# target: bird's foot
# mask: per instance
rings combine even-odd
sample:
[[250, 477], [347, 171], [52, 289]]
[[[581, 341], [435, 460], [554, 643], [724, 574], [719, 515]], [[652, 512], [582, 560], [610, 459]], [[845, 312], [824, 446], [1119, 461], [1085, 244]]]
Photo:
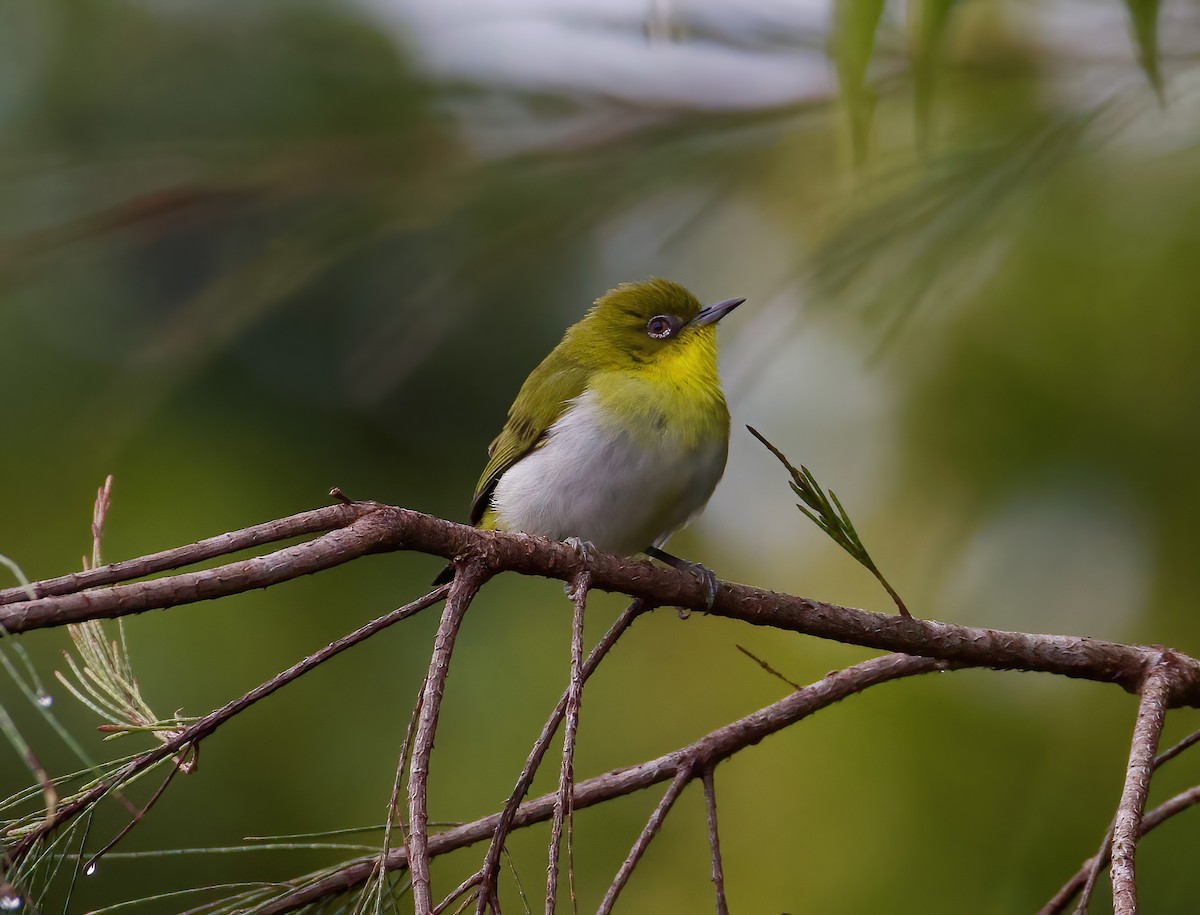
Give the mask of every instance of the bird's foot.
[[[705, 610], [710, 612], [715, 603], [719, 585], [718, 578], [712, 570], [701, 564], [681, 559], [659, 548], [652, 546], [646, 550], [646, 554], [680, 571], [687, 571], [695, 575], [705, 589], [706, 601]], [[679, 608], [681, 618], [686, 618], [687, 612], [685, 608]]]
[[565, 539], [563, 542], [574, 550], [579, 558], [582, 570], [586, 570], [587, 566], [590, 565], [595, 548], [594, 544], [577, 537], [572, 536]]
[[687, 567], [698, 578], [705, 588], [706, 600], [705, 611], [711, 611], [715, 603], [719, 584], [716, 574], [709, 568], [699, 563], [688, 562]]
[[[579, 558], [580, 565], [579, 574], [588, 572], [593, 556], [596, 551], [595, 545], [576, 536], [567, 537], [563, 542], [574, 550]], [[564, 582], [564, 589], [569, 596], [574, 596], [575, 581]]]

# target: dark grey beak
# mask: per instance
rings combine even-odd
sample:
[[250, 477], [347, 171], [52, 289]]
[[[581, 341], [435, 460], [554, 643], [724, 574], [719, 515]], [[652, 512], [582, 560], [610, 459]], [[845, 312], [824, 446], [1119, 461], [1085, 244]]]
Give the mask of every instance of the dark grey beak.
[[727, 314], [747, 300], [743, 298], [734, 298], [711, 305], [703, 309], [696, 317], [689, 321], [687, 326], [696, 327], [714, 324], [719, 321]]

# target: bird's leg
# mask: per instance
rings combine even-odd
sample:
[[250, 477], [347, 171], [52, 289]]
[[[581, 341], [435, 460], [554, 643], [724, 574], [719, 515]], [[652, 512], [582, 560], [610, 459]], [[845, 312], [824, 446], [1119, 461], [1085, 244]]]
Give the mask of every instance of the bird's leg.
[[702, 564], [688, 561], [675, 556], [655, 546], [650, 546], [644, 550], [647, 555], [681, 571], [689, 571], [696, 575], [704, 586], [706, 593], [706, 609], [711, 610], [715, 602], [718, 588], [718, 579], [714, 572]]

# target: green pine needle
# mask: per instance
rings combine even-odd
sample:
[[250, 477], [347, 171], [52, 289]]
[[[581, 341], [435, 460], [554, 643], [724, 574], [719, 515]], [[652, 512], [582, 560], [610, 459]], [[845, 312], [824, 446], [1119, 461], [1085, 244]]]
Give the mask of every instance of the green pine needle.
[[752, 426], [746, 428], [783, 464], [791, 476], [790, 486], [803, 504], [797, 504], [797, 508], [828, 536], [875, 577], [895, 602], [901, 616], [911, 619], [911, 614], [898, 594], [879, 570], [863, 544], [848, 514], [833, 491], [825, 491], [808, 468], [803, 465], [798, 469], [788, 460], [784, 454]]

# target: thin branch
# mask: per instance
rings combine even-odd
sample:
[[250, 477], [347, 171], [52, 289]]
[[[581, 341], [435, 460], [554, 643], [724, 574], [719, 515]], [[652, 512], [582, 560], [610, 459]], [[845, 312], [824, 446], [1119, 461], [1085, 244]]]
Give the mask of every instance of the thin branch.
[[174, 778], [183, 768], [181, 761], [177, 758], [166, 777], [147, 802], [112, 839], [90, 858], [84, 867], [84, 874], [92, 874], [103, 857], [133, 830], [163, 795]]
[[450, 586], [446, 604], [436, 636], [422, 698], [414, 740], [408, 790], [409, 804], [409, 854], [415, 915], [427, 915], [432, 909], [429, 867], [427, 789], [430, 762], [444, 688], [454, 644], [466, 611], [488, 575], [486, 567], [473, 562], [458, 570]]
[[469, 890], [479, 885], [482, 878], [482, 871], [477, 871], [467, 878], [445, 898], [432, 909], [432, 915], [439, 915], [447, 910], [452, 903], [459, 898]]
[[714, 885], [716, 915], [730, 915], [725, 892], [722, 857], [720, 847], [713, 767], [708, 767], [703, 770], [702, 779], [706, 802], [707, 822], [712, 864], [711, 879]]
[[280, 583], [342, 564], [379, 549], [392, 533], [385, 515], [370, 511], [348, 526], [322, 535], [316, 539], [257, 557], [202, 571], [183, 573], [171, 577], [13, 603], [0, 610], [0, 621], [10, 633], [101, 618], [115, 618], [149, 609], [158, 609], [236, 594]]
[[[1036, 915], [1061, 915], [1083, 886], [1092, 870], [1102, 870], [1111, 861], [1107, 846], [1102, 853], [1085, 861], [1079, 869], [1039, 911]], [[1144, 836], [1174, 816], [1192, 807], [1200, 804], [1200, 784], [1178, 794], [1146, 813], [1142, 821], [1140, 835]]]
[[[1073, 637], [981, 629], [873, 613], [723, 581], [710, 610], [705, 586], [696, 576], [642, 560], [596, 553], [588, 558], [594, 589], [619, 592], [638, 597], [655, 606], [677, 606], [761, 625], [883, 650], [925, 655], [971, 666], [1036, 671], [1116, 684], [1137, 693], [1146, 671], [1162, 655], [1161, 649]], [[403, 509], [369, 502], [324, 510], [358, 515], [345, 527], [311, 541], [250, 560], [167, 578], [33, 600], [18, 600], [0, 609], [0, 625], [12, 633], [95, 618], [117, 616], [244, 592], [342, 564], [367, 553], [407, 549], [452, 559], [472, 554], [494, 572], [502, 570], [569, 581], [578, 571], [578, 552], [572, 546], [526, 535], [480, 530]], [[1200, 661], [1174, 653], [1169, 682], [1170, 706], [1200, 706]]]
[[[1051, 915], [1064, 911], [1076, 893], [1080, 894], [1075, 911], [1076, 915], [1086, 915], [1099, 876], [1110, 861], [1110, 854], [1115, 824], [1115, 816], [1110, 822], [1097, 854], [1085, 861], [1077, 875], [1067, 882], [1039, 913], [1039, 915]], [[1154, 758], [1152, 766], [1154, 771], [1200, 742], [1200, 730], [1196, 730]]]
[[352, 506], [336, 505], [301, 513], [199, 541], [195, 543], [92, 569], [32, 583], [28, 588], [17, 587], [0, 590], [0, 606], [27, 600], [32, 596], [39, 598], [76, 593], [83, 590], [132, 580], [183, 567], [250, 548], [295, 537], [311, 535], [345, 527], [372, 510], [372, 503], [358, 503]]
[[653, 812], [610, 886], [598, 910], [598, 915], [610, 915], [617, 898], [652, 840], [657, 833], [678, 796], [693, 776], [694, 770], [693, 764], [684, 761], [678, 769], [668, 789]]
[[59, 807], [53, 818], [12, 844], [7, 853], [5, 863], [15, 867], [41, 839], [91, 807], [111, 791], [170, 756], [195, 745], [229, 720], [264, 698], [338, 654], [443, 599], [449, 591], [449, 586], [443, 586], [404, 606], [396, 609], [333, 642], [262, 684], [200, 719], [161, 745], [135, 758], [82, 794]]
[[[497, 822], [482, 868], [483, 880], [477, 901], [476, 914], [481, 915], [495, 900], [499, 863], [506, 838], [521, 802], [527, 794], [538, 769], [565, 714], [569, 696], [569, 688], [562, 696], [546, 722], [525, 763], [514, 788]], [[642, 600], [634, 600], [622, 613], [592, 650], [583, 666], [581, 680], [585, 684], [599, 664], [637, 617], [648, 608]]]
[[[584, 615], [588, 590], [590, 586], [590, 576], [585, 570], [580, 573], [571, 585], [573, 612], [570, 676], [565, 715], [565, 725], [560, 767], [557, 801], [552, 822], [548, 856], [545, 908], [546, 915], [553, 915], [556, 906], [559, 859], [564, 821], [569, 819], [573, 822], [574, 757], [583, 685], [582, 671], [583, 661]], [[568, 835], [568, 867], [571, 874], [571, 894], [574, 901], [573, 857], [572, 836]]]
[[1200, 730], [1196, 730], [1165, 751], [1155, 757], [1154, 764], [1154, 768], [1156, 769], [1173, 759], [1200, 742]]
[[[1090, 859], [1091, 865], [1087, 870], [1087, 876], [1074, 911], [1075, 915], [1086, 915], [1100, 875], [1111, 860], [1118, 821], [1125, 802], [1125, 796], [1123, 795], [1120, 807], [1108, 826], [1097, 853]], [[1133, 769], [1127, 769], [1125, 791], [1129, 790], [1129, 777]], [[1134, 746], [1131, 750], [1131, 755], [1137, 748], [1137, 730], [1135, 726]], [[1152, 763], [1150, 771], [1157, 767], [1158, 761], [1157, 756]], [[1117, 868], [1113, 869], [1114, 885], [1117, 878]], [[1147, 773], [1145, 788], [1148, 792], [1149, 775]], [[1136, 891], [1131, 878], [1130, 886], [1136, 897]], [[1133, 767], [1132, 755], [1128, 766]], [[1145, 801], [1145, 792], [1143, 792], [1142, 805]], [[1128, 863], [1132, 870], [1132, 858]]]
[[[934, 671], [954, 669], [954, 665], [928, 658], [892, 653], [836, 671], [777, 702], [714, 731], [699, 740], [664, 756], [575, 784], [575, 806], [578, 811], [674, 778], [682, 766], [711, 767], [765, 738], [845, 698], [887, 681]], [[257, 909], [256, 915], [282, 915], [351, 890], [369, 878], [379, 859], [373, 855], [349, 862], [317, 880], [313, 880]], [[433, 858], [494, 837], [503, 814], [499, 813], [430, 836], [427, 853]], [[520, 805], [512, 818], [511, 829], [520, 829], [552, 818], [558, 793], [541, 796]], [[407, 868], [407, 855], [403, 849], [394, 849], [387, 858], [388, 870]]]
[[408, 834], [405, 828], [400, 809], [400, 795], [409, 758], [409, 750], [413, 740], [425, 687], [424, 680], [418, 691], [400, 748], [392, 789], [389, 799], [384, 831], [383, 841], [379, 856], [377, 895], [377, 907], [381, 904], [386, 878], [385, 859], [391, 848], [392, 833], [394, 826], [399, 825], [404, 846], [408, 848]]
[[1168, 671], [1170, 661], [1166, 659], [1149, 671], [1141, 695], [1141, 700], [1135, 725], [1124, 787], [1113, 828], [1111, 877], [1113, 890], [1114, 915], [1134, 915], [1137, 911], [1137, 897], [1135, 875], [1135, 854], [1157, 749], [1164, 724], [1166, 708], [1169, 700]]
[[784, 675], [773, 667], [766, 661], [755, 654], [743, 646], [739, 644], [735, 646], [738, 651], [753, 661], [761, 668], [772, 676], [786, 684], [793, 689], [800, 689], [803, 687]]
[[1112, 842], [1115, 828], [1115, 817], [1109, 824], [1098, 851], [1091, 859], [1092, 865], [1087, 871], [1087, 875], [1075, 911], [1075, 915], [1087, 915], [1089, 905], [1095, 889], [1100, 874], [1111, 859]]

